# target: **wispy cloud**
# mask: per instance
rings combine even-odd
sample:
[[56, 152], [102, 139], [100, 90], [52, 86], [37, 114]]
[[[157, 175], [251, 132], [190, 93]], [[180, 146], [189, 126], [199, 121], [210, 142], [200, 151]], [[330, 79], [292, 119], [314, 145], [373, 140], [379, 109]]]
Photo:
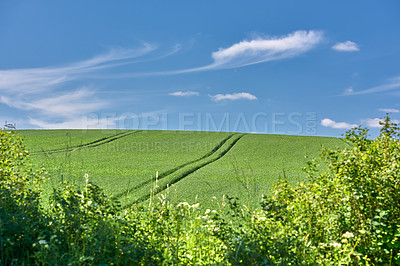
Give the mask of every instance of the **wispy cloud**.
[[125, 60], [131, 59], [145, 55], [154, 50], [156, 46], [146, 43], [143, 46], [137, 49], [111, 49], [108, 53], [97, 56], [93, 58], [68, 65], [59, 67], [47, 67], [23, 69], [0, 70], [0, 91], [24, 94], [29, 94], [40, 93], [70, 81], [80, 79], [84, 74], [88, 74], [102, 69], [111, 68], [122, 64], [126, 64]]
[[301, 54], [315, 47], [322, 39], [322, 32], [314, 31], [297, 31], [286, 36], [280, 37], [265, 38], [261, 37], [253, 40], [245, 40], [233, 45], [228, 48], [221, 48], [212, 54], [212, 58], [214, 59], [214, 63], [208, 67], [217, 68], [233, 68], [245, 66], [269, 61], [291, 57]]
[[344, 41], [346, 42], [341, 42], [337, 43], [331, 47], [333, 48], [331, 49], [341, 52], [355, 52], [360, 50], [358, 45], [354, 42], [350, 41]]
[[217, 51], [212, 53], [211, 57], [213, 61], [211, 64], [205, 66], [171, 71], [144, 73], [135, 73], [127, 76], [141, 76], [164, 75], [171, 75], [210, 70], [237, 68], [260, 63], [294, 57], [304, 53], [316, 47], [323, 39], [323, 32], [310, 30], [311, 31], [296, 31], [288, 35], [277, 37], [259, 37], [249, 40], [244, 40], [227, 48], [221, 48]]
[[355, 92], [354, 91], [353, 87], [350, 87], [346, 89], [345, 90], [343, 94], [346, 95], [351, 95]]
[[184, 91], [186, 92], [180, 91], [176, 91], [178, 92], [169, 93], [169, 95], [174, 96], [199, 96], [199, 93], [198, 92], [190, 91]]
[[60, 122], [48, 122], [43, 120], [31, 118], [29, 120], [30, 124], [41, 128], [50, 129], [100, 129], [115, 128], [117, 123], [117, 119], [101, 118], [99, 119], [88, 116], [79, 116], [81, 117], [76, 117]]
[[363, 120], [363, 125], [364, 123], [367, 127], [372, 128], [379, 128], [381, 127], [380, 122], [383, 122], [383, 119], [377, 118], [370, 118]]
[[330, 119], [326, 118], [321, 120], [321, 125], [325, 127], [328, 127], [336, 129], [348, 129], [353, 128], [358, 126], [356, 124], [352, 124], [345, 122], [336, 122]]
[[[368, 127], [369, 128], [380, 128], [383, 126], [379, 123], [383, 123], [384, 121], [384, 119], [380, 118], [370, 118], [362, 120], [362, 123]], [[394, 123], [398, 124], [400, 122], [399, 120], [391, 119], [391, 122]]]
[[[95, 112], [106, 106], [107, 102], [98, 98], [96, 94], [96, 90], [88, 88], [87, 86], [71, 87], [71, 81], [79, 81], [89, 77], [95, 77], [100, 71], [131, 63], [137, 62], [139, 57], [143, 57], [157, 48], [153, 45], [144, 42], [142, 46], [136, 49], [128, 49], [116, 48], [110, 49], [107, 53], [96, 56], [90, 59], [77, 62], [62, 66], [19, 69], [0, 70], [0, 102], [13, 108], [28, 111], [31, 117], [40, 117], [40, 119], [31, 118], [29, 122], [33, 125], [48, 128], [83, 128], [78, 122], [81, 116], [89, 112]], [[51, 123], [45, 121], [55, 121], [56, 119], [60, 123]], [[177, 51], [180, 48], [176, 47], [170, 54]]]
[[378, 86], [368, 89], [360, 91], [353, 91], [355, 90], [348, 91], [348, 93], [345, 91], [344, 95], [359, 95], [366, 94], [379, 93], [388, 91], [393, 90], [400, 89], [400, 76], [390, 79], [388, 83]]
[[166, 129], [167, 121], [167, 111], [164, 109], [149, 112], [135, 113], [126, 113], [119, 115], [110, 113], [100, 114], [94, 112], [90, 113], [82, 114], [61, 120], [57, 119], [29, 118], [29, 124], [42, 128], [51, 129], [111, 129], [116, 128], [125, 129], [138, 128], [139, 126], [143, 129], [147, 130], [159, 126]]
[[381, 108], [377, 110], [379, 111], [389, 113], [399, 113], [400, 111], [400, 110], [392, 108]]
[[224, 100], [238, 100], [242, 99], [253, 100], [257, 100], [257, 97], [251, 94], [246, 92], [241, 92], [243, 93], [224, 94], [210, 95], [209, 96], [213, 101], [218, 102]]
[[62, 93], [57, 96], [49, 97], [44, 97], [36, 96], [33, 100], [31, 94], [28, 98], [23, 96], [12, 98], [13, 97], [0, 96], [0, 102], [8, 105], [8, 106], [23, 110], [38, 112], [41, 116], [70, 118], [78, 116], [84, 113], [91, 112], [98, 110], [106, 105], [104, 101], [97, 99], [94, 91], [84, 87], [74, 91]]
[[[359, 126], [356, 124], [352, 124], [345, 122], [336, 122], [330, 119], [326, 118], [321, 120], [321, 125], [325, 127], [328, 127], [336, 129], [348, 129], [353, 128]], [[384, 119], [380, 118], [369, 118], [365, 119], [362, 119], [360, 124], [368, 128], [380, 128], [383, 126], [379, 123], [384, 122]], [[391, 122], [394, 123], [399, 124], [400, 122], [399, 120], [392, 119]]]

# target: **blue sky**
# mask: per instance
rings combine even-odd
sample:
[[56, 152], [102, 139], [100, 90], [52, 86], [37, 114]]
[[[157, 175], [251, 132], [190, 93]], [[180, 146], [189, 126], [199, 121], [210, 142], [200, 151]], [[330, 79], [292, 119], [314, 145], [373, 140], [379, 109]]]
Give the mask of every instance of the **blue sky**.
[[395, 121], [400, 118], [400, 1], [189, 1], [0, 1], [0, 122], [17, 123], [17, 128], [126, 128], [230, 131], [301, 135], [339, 136], [352, 126], [361, 125], [369, 127], [373, 136], [379, 131], [379, 119], [389, 112]]

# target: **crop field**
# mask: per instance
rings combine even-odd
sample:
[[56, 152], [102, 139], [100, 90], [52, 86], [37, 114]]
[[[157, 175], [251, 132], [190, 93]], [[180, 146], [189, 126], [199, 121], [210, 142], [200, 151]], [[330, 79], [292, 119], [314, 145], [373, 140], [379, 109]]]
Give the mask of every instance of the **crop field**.
[[301, 181], [305, 176], [301, 170], [308, 158], [318, 157], [322, 145], [329, 147], [345, 146], [340, 139], [332, 138], [214, 132], [111, 130], [20, 130], [21, 135], [34, 163], [45, 167], [48, 172], [48, 178], [43, 185], [44, 194], [48, 195], [60, 181], [70, 181], [82, 186], [85, 184], [85, 174], [89, 175], [89, 180], [100, 186], [108, 194], [117, 197], [125, 205], [147, 201], [152, 195], [167, 194], [170, 200], [208, 203], [212, 204], [213, 197], [220, 198], [224, 195], [240, 198], [250, 205], [258, 203], [262, 194], [268, 194], [273, 184], [279, 179], [286, 178], [293, 182]]

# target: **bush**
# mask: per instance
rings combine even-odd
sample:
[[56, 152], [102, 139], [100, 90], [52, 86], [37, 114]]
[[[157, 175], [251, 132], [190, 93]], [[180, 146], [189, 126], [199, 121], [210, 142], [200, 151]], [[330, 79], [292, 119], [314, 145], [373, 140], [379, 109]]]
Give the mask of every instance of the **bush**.
[[45, 221], [40, 204], [40, 191], [38, 186], [40, 179], [43, 174], [43, 170], [33, 171], [28, 160], [28, 154], [23, 145], [21, 140], [16, 133], [12, 133], [0, 130], [0, 264], [6, 264], [13, 263], [17, 264], [29, 257], [33, 242], [37, 240], [42, 232], [42, 225]]
[[[251, 263], [282, 264], [309, 264], [313, 263], [324, 264], [364, 264], [383, 265], [400, 264], [400, 156], [399, 129], [397, 125], [390, 122], [388, 116], [383, 123], [380, 135], [374, 141], [367, 138], [368, 129], [357, 128], [346, 133], [345, 140], [350, 145], [345, 149], [324, 149], [320, 160], [310, 161], [305, 169], [309, 180], [292, 187], [285, 180], [276, 185], [271, 196], [264, 198], [262, 205], [263, 212], [249, 213], [241, 216], [243, 227], [239, 228], [231, 238], [224, 236], [224, 240], [229, 240], [231, 262], [239, 263], [244, 262]], [[321, 172], [321, 164], [325, 164], [329, 170]]]

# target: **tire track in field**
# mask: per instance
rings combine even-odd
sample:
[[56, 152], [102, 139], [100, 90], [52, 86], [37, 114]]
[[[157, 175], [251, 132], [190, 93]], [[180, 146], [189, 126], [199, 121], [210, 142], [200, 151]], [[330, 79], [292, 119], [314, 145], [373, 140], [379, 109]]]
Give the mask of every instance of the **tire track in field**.
[[51, 149], [46, 151], [47, 150], [43, 150], [40, 152], [35, 152], [32, 154], [37, 153], [46, 153], [51, 154], [59, 152], [65, 152], [72, 151], [75, 149], [77, 149], [87, 147], [93, 147], [101, 145], [117, 139], [127, 135], [132, 132], [121, 132], [123, 133], [118, 133], [114, 135], [107, 137], [101, 138], [91, 142], [83, 144], [72, 146], [68, 146], [64, 148]]
[[[185, 171], [169, 182], [168, 183], [161, 186], [155, 191], [154, 190], [153, 195], [156, 195], [164, 191], [169, 187], [174, 184], [175, 184], [184, 178], [198, 170], [220, 159], [232, 149], [235, 145], [245, 134], [241, 134], [230, 143], [226, 149], [221, 152], [218, 156], [212, 159], [208, 160], [207, 160], [199, 165], [196, 166]], [[147, 194], [139, 198], [130, 204], [125, 205], [125, 209], [126, 208], [135, 204], [143, 202], [150, 198], [150, 193], [147, 193]]]
[[97, 140], [88, 143], [62, 148], [47, 150], [43, 150], [39, 152], [33, 152], [30, 154], [41, 154], [39, 153], [51, 154], [65, 152], [70, 152], [83, 148], [90, 148], [95, 147], [106, 144], [113, 141], [117, 140], [130, 135], [141, 132], [143, 130], [138, 130], [136, 131], [129, 131], [120, 133], [107, 137], [101, 138]]
[[[236, 134], [231, 134], [218, 143], [213, 149], [201, 157], [197, 159], [187, 162], [174, 168], [168, 170], [158, 175], [158, 181], [174, 173], [182, 168], [195, 163], [212, 155], [216, 152], [231, 138]], [[133, 191], [141, 188], [155, 181], [155, 180], [151, 178], [137, 185], [132, 188], [127, 189], [124, 191], [114, 196], [115, 198], [119, 198], [121, 197], [130, 191]]]

